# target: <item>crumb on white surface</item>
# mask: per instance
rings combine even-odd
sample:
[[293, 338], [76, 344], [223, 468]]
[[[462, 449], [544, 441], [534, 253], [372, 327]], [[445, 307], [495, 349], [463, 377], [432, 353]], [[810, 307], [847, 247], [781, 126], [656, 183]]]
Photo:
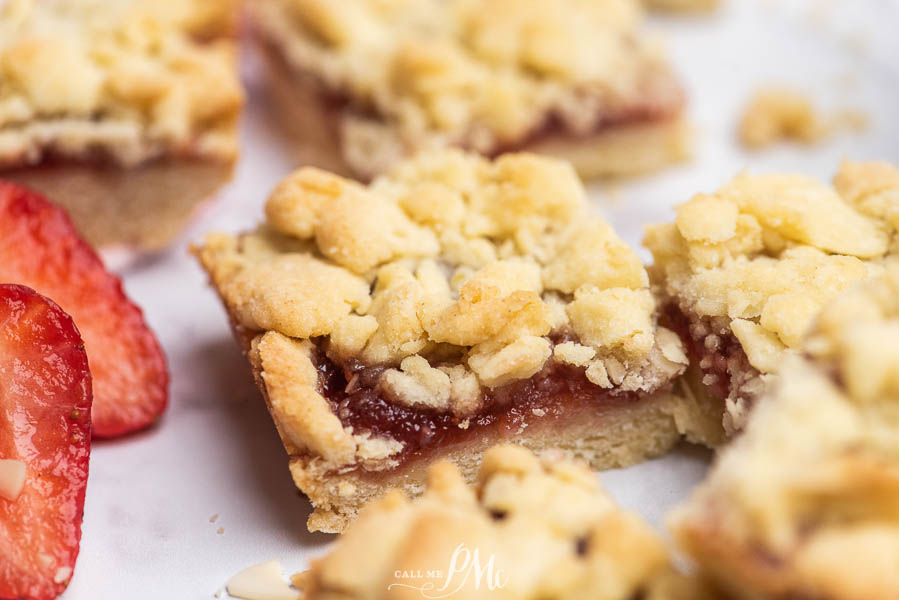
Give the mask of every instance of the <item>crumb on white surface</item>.
[[247, 568], [234, 575], [226, 584], [227, 591], [231, 596], [248, 600], [299, 600], [300, 596], [297, 590], [287, 583], [284, 578], [279, 560], [270, 560]]
[[209, 522], [211, 523], [215, 523], [218, 519], [220, 514], [216, 513], [209, 518]]
[[807, 95], [792, 89], [777, 87], [763, 87], [756, 91], [748, 103], [741, 117], [738, 130], [739, 141], [745, 148], [760, 149], [785, 140], [796, 141], [811, 145], [819, 143], [837, 131], [844, 130], [862, 131], [867, 125], [867, 115], [859, 109], [845, 109], [830, 115], [823, 115]]

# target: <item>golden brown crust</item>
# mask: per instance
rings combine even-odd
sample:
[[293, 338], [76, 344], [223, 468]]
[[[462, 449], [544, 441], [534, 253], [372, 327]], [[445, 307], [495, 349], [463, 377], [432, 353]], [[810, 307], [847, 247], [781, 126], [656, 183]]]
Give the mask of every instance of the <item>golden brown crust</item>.
[[209, 200], [215, 191], [231, 179], [234, 163], [179, 159], [155, 161], [130, 169], [110, 165], [54, 164], [20, 168], [0, 172], [0, 177], [35, 189], [66, 208], [79, 231], [92, 245], [109, 250], [122, 249], [129, 252], [134, 250], [155, 251], [163, 249], [176, 237], [205, 201]]
[[530, 424], [508, 437], [542, 448], [552, 439], [578, 450], [598, 467], [628, 464], [665, 451], [678, 436], [668, 389], [687, 361], [676, 335], [655, 325], [654, 304], [643, 268], [636, 256], [605, 223], [586, 215], [582, 188], [567, 165], [528, 155], [508, 155], [492, 163], [476, 156], [447, 151], [409, 161], [368, 187], [307, 167], [286, 178], [268, 198], [266, 226], [244, 236], [211, 235], [195, 250], [220, 294], [249, 354], [292, 461], [294, 477], [316, 506], [313, 527], [340, 528], [369, 496], [379, 494], [387, 484], [419, 488], [424, 465], [443, 454], [464, 455], [473, 469], [481, 452], [501, 434], [478, 429], [464, 435], [459, 448], [422, 452], [421, 464], [398, 468], [406, 441], [337, 426], [314, 372], [313, 348], [305, 340], [319, 338], [316, 350], [339, 364], [352, 360], [377, 369], [377, 393], [392, 405], [452, 416], [460, 431], [467, 431], [472, 418], [490, 409], [491, 391], [531, 377], [551, 364], [571, 365], [599, 395], [626, 398], [569, 423], [547, 418], [551, 432]]
[[899, 265], [890, 260], [884, 276], [840, 295], [824, 309], [804, 346], [805, 358], [794, 357], [782, 370], [779, 387], [755, 409], [745, 433], [720, 455], [708, 478], [676, 514], [672, 524], [676, 539], [698, 564], [745, 597], [802, 597], [841, 600], [895, 598], [899, 592], [895, 566], [899, 551], [899, 529], [895, 500], [899, 487], [899, 446], [897, 442], [899, 387]]
[[835, 188], [799, 175], [740, 175], [713, 195], [700, 194], [678, 208], [675, 223], [649, 226], [644, 244], [654, 253], [653, 277], [659, 282], [665, 301], [687, 317], [692, 335], [709, 351], [733, 342], [742, 350], [750, 366], [737, 372], [730, 366], [731, 394], [727, 401], [730, 430], [739, 430], [745, 422], [748, 397], [758, 393], [764, 378], [776, 373], [784, 356], [796, 352], [811, 322], [825, 303], [855, 283], [881, 273], [881, 261], [896, 249], [895, 201], [899, 190], [899, 171], [884, 163], [844, 163], [834, 179]]
[[[476, 4], [461, 0], [447, 3], [424, 0], [404, 4], [402, 19], [393, 14], [394, 8], [367, 1], [337, 8], [321, 1], [260, 0], [251, 5], [273, 67], [275, 95], [285, 99], [289, 114], [310, 110], [326, 118], [316, 122], [312, 132], [319, 132], [322, 122], [328, 123], [329, 137], [299, 130], [303, 154], [313, 155], [312, 164], [370, 179], [404, 157], [422, 150], [454, 145], [491, 155], [510, 150], [537, 151], [571, 159], [584, 176], [628, 175], [657, 168], [686, 156], [686, 130], [680, 120], [683, 95], [654, 45], [638, 36], [639, 12], [635, 3], [616, 0], [599, 5], [570, 0], [564, 7], [550, 2]], [[511, 43], [496, 45], [489, 40], [504, 39]], [[318, 145], [326, 156], [315, 157]]]
[[310, 497], [316, 510], [309, 516], [308, 524], [310, 531], [341, 532], [355, 519], [358, 512], [367, 501], [382, 496], [387, 489], [398, 488], [411, 497], [422, 492], [428, 461], [440, 457], [458, 465], [468, 482], [472, 481], [485, 450], [496, 443], [517, 443], [537, 453], [562, 451], [579, 458], [599, 470], [627, 467], [664, 454], [676, 444], [680, 437], [672, 416], [674, 399], [669, 395], [660, 393], [629, 406], [570, 413], [568, 418], [546, 426], [532, 425], [519, 435], [502, 438], [487, 436], [458, 445], [389, 471], [354, 471], [343, 474], [335, 474], [316, 467], [314, 460], [307, 456], [293, 457], [290, 464], [291, 473], [297, 486]]

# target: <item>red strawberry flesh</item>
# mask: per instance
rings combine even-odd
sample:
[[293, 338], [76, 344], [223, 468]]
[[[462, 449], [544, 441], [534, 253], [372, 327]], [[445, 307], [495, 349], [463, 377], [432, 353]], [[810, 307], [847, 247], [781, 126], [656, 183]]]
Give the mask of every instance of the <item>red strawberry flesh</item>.
[[21, 490], [14, 499], [0, 497], [0, 598], [39, 600], [55, 598], [67, 587], [79, 550], [85, 489], [87, 483], [91, 435], [91, 377], [82, 339], [70, 316], [54, 303], [25, 286], [2, 284], [0, 288], [0, 459], [25, 463], [26, 475]]
[[119, 279], [105, 270], [102, 261], [88, 244], [82, 240], [64, 211], [33, 192], [0, 180], [0, 281], [24, 284], [51, 298], [73, 317], [84, 339], [94, 380], [93, 433], [95, 437], [115, 437], [145, 428], [157, 420], [167, 404], [168, 374], [164, 355], [155, 336], [148, 327], [140, 309], [126, 297]]

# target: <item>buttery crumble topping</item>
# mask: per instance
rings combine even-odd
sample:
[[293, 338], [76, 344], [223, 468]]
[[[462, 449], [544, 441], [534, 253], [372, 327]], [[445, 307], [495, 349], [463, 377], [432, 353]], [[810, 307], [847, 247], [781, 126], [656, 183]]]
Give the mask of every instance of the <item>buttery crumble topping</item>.
[[236, 123], [243, 96], [236, 74], [233, 42], [226, 38], [233, 33], [236, 5], [230, 0], [219, 2], [212, 0], [11, 0], [0, 5], [0, 166], [37, 163], [46, 154], [79, 158], [100, 156], [124, 165], [133, 165], [167, 153], [233, 158], [237, 152]]
[[857, 403], [869, 406], [882, 401], [899, 403], [899, 312], [899, 259], [892, 257], [887, 260], [884, 275], [874, 281], [840, 295], [823, 310], [805, 344], [805, 352], [816, 361], [825, 365], [828, 371], [838, 373], [838, 380], [846, 395]]
[[318, 80], [330, 91], [347, 99], [357, 116], [343, 124], [343, 137], [361, 148], [395, 147], [399, 156], [408, 148], [431, 148], [451, 143], [485, 153], [513, 145], [547, 124], [549, 117], [574, 135], [589, 135], [604, 122], [655, 116], [669, 117], [679, 112], [683, 97], [656, 44], [640, 37], [641, 7], [632, 0], [547, 0], [482, 2], [475, 0], [354, 0], [338, 3], [321, 0], [255, 0], [252, 5], [260, 28], [293, 68]]
[[797, 351], [809, 326], [827, 301], [857, 282], [882, 273], [882, 259], [896, 251], [899, 220], [899, 171], [885, 163], [842, 163], [831, 188], [808, 177], [796, 175], [740, 175], [713, 195], [700, 194], [678, 208], [674, 223], [648, 226], [644, 243], [654, 255], [653, 276], [660, 282], [665, 297], [690, 319], [695, 335], [733, 334], [753, 367], [762, 374], [776, 373], [784, 355]]
[[[475, 155], [447, 150], [408, 160], [367, 187], [313, 168], [301, 168], [275, 188], [266, 206], [267, 224], [243, 236], [209, 235], [198, 253], [238, 325], [250, 331], [269, 331], [257, 345], [262, 361], [276, 362], [275, 353], [310, 357], [314, 350], [308, 338], [325, 340], [321, 346], [332, 360], [381, 368], [377, 386], [395, 404], [438, 411], [464, 418], [481, 410], [485, 392], [534, 375], [552, 360], [586, 369], [588, 380], [605, 389], [651, 392], [668, 383], [688, 362], [676, 334], [656, 327], [655, 306], [646, 273], [637, 256], [601, 219], [588, 215], [583, 188], [568, 164], [527, 154], [506, 155], [492, 162]], [[266, 379], [273, 406], [286, 415], [284, 427], [302, 448], [319, 431], [332, 432], [311, 443], [316, 453], [339, 465], [353, 460], [352, 432], [344, 431], [324, 401], [300, 414], [290, 407], [301, 394], [318, 395], [313, 365], [306, 359], [303, 375], [285, 365], [283, 383], [276, 368]]]
[[769, 595], [845, 599], [892, 598], [899, 594], [899, 585], [893, 565], [899, 553], [899, 527], [894, 501], [899, 490], [899, 293], [899, 263], [890, 258], [884, 276], [845, 291], [823, 309], [803, 348], [804, 358], [793, 357], [782, 369], [780, 382], [770, 398], [758, 405], [744, 434], [722, 453], [710, 476], [674, 518], [675, 534], [700, 565], [724, 577], [749, 576], [739, 588], [765, 597]]
[[[431, 583], [435, 592], [443, 587], [470, 598], [495, 594], [514, 599], [595, 597], [610, 600], [626, 600], [637, 597], [664, 600], [705, 598], [700, 581], [677, 577], [668, 563], [665, 546], [644, 522], [615, 506], [599, 486], [594, 475], [583, 466], [554, 457], [538, 459], [521, 447], [501, 446], [486, 452], [475, 489], [466, 486], [457, 468], [448, 462], [437, 463], [430, 469], [427, 492], [413, 503], [395, 491], [367, 506], [328, 556], [313, 563], [311, 569], [291, 579], [301, 587], [307, 600], [332, 597], [336, 593], [348, 598], [387, 598], [404, 584], [418, 587]], [[489, 569], [478, 585], [460, 573], [446, 587], [448, 565], [460, 546], [479, 562], [478, 568]], [[420, 574], [419, 578], [403, 578], [404, 573]]]

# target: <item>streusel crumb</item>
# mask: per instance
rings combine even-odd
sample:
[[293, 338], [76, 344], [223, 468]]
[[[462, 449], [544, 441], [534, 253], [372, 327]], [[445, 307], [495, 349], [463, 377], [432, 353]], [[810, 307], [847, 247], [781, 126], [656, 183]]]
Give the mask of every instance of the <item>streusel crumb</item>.
[[[385, 398], [397, 406], [447, 413], [461, 420], [482, 410], [486, 393], [535, 375], [554, 361], [583, 369], [594, 384], [619, 391], [654, 392], [685, 368], [687, 359], [676, 335], [656, 325], [656, 310], [647, 275], [635, 252], [620, 240], [606, 223], [588, 214], [583, 187], [568, 164], [527, 154], [510, 154], [493, 161], [457, 151], [443, 151], [408, 160], [367, 187], [317, 169], [303, 167], [283, 181], [268, 198], [265, 226], [243, 236], [210, 235], [198, 253], [240, 329], [267, 333], [257, 345], [261, 362], [279, 360], [269, 346], [277, 343], [283, 351], [313, 356], [312, 342], [291, 341], [287, 338], [313, 339], [332, 361], [378, 368], [376, 385]], [[303, 415], [291, 410], [297, 394], [287, 373], [283, 385], [265, 368], [271, 403], [286, 414], [284, 430], [299, 448], [314, 444], [316, 453], [340, 465], [350, 461], [354, 455], [350, 430], [343, 431], [323, 399]], [[311, 426], [334, 433], [309, 443]], [[308, 393], [318, 394], [315, 380]], [[313, 415], [316, 424], [303, 423]]]
[[224, 2], [161, 0], [52, 0], [11, 0], [0, 5], [0, 166], [37, 163], [46, 155], [80, 158], [100, 158], [130, 166], [168, 153], [233, 158], [237, 152], [236, 125], [243, 94], [237, 78], [233, 42], [226, 38], [233, 33], [236, 5], [230, 0]]
[[749, 595], [761, 597], [819, 597], [837, 600], [895, 598], [899, 591], [894, 565], [899, 553], [899, 523], [894, 506], [899, 487], [899, 277], [899, 264], [890, 258], [883, 276], [843, 293], [824, 308], [803, 348], [805, 357], [788, 360], [776, 391], [756, 408], [744, 434], [722, 453], [710, 476], [674, 518], [674, 530], [683, 547], [705, 568]]
[[[398, 491], [368, 505], [329, 555], [314, 563], [301, 579], [306, 600], [339, 596], [347, 598], [387, 598], [412, 586], [411, 594], [420, 589], [444, 590], [467, 597], [483, 597], [494, 594], [510, 599], [561, 598], [601, 598], [612, 600], [642, 597], [670, 600], [702, 598], [703, 587], [695, 580], [677, 576], [669, 566], [664, 545], [645, 523], [615, 506], [588, 469], [559, 457], [539, 459], [520, 447], [500, 446], [486, 452], [475, 490], [467, 487], [455, 466], [443, 461], [430, 469], [427, 492], [419, 499], [410, 503]], [[465, 574], [462, 560], [466, 566], [485, 570], [480, 579]]]

